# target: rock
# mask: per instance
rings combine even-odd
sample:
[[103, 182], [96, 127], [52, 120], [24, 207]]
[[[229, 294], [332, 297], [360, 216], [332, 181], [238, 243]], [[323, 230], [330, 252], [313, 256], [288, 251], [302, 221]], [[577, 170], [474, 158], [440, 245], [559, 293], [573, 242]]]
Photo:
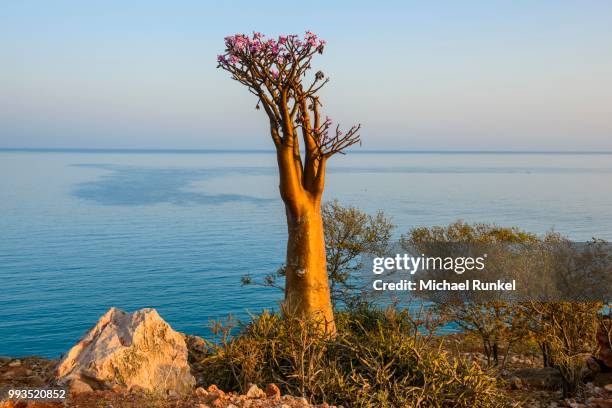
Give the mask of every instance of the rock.
[[203, 338], [193, 335], [184, 335], [184, 338], [187, 345], [189, 351], [191, 355], [197, 356], [206, 354], [208, 349], [207, 350], [206, 342]]
[[11, 361], [8, 365], [10, 367], [16, 367], [21, 366], [21, 361], [19, 360], [13, 360], [15, 361]]
[[608, 318], [601, 323], [600, 328], [597, 334], [598, 348], [598, 357], [607, 368], [612, 368], [612, 345], [610, 341], [608, 330], [612, 324], [612, 320]]
[[612, 408], [612, 399], [595, 398], [591, 399], [590, 404], [589, 406], [593, 408]]
[[206, 391], [207, 393], [206, 397], [207, 401], [211, 406], [215, 407], [219, 407], [223, 406], [223, 398], [225, 397], [225, 393], [221, 390], [214, 384], [208, 387]]
[[222, 397], [226, 394], [215, 385], [213, 384], [207, 388], [208, 393], [210, 394], [214, 394], [220, 397]]
[[77, 378], [74, 378], [70, 383], [70, 385], [69, 390], [70, 394], [75, 395], [90, 392], [94, 391], [93, 390], [93, 388], [87, 383]]
[[586, 407], [582, 404], [577, 402], [573, 399], [566, 399], [564, 402], [566, 407], [573, 408], [582, 408]]
[[126, 389], [126, 388], [118, 384], [115, 384], [111, 386], [111, 390], [116, 393], [123, 393]]
[[155, 309], [142, 309], [132, 313], [128, 313], [112, 307], [98, 322], [66, 355], [60, 362], [56, 370], [56, 376], [60, 384], [70, 383], [78, 379], [98, 389], [104, 389], [116, 384], [129, 388], [136, 385], [150, 391], [161, 391], [166, 393], [170, 390], [182, 394], [191, 392], [195, 384], [195, 379], [191, 374], [187, 360], [188, 352], [183, 336], [174, 330], [160, 317]]
[[585, 363], [584, 372], [584, 377], [593, 377], [597, 375], [597, 374], [601, 372], [601, 367], [597, 360], [593, 357], [591, 356], [586, 359]]
[[604, 390], [608, 392], [612, 392], [612, 384], [608, 384], [604, 386], [603, 385]]
[[18, 366], [19, 367], [14, 367], [10, 368], [3, 373], [0, 377], [3, 380], [17, 379], [25, 376], [25, 373], [26, 369], [22, 367]]
[[523, 388], [523, 384], [521, 378], [515, 376], [511, 378], [510, 377], [509, 384], [511, 389], [515, 390], [519, 390]]
[[559, 389], [562, 385], [562, 378], [558, 369], [550, 367], [543, 368], [526, 368], [518, 370], [514, 373], [515, 376], [520, 378], [523, 384], [523, 385], [538, 389]]
[[140, 394], [145, 393], [146, 390], [140, 386], [136, 384], [130, 386], [129, 389], [128, 389], [130, 393], [135, 394]]
[[226, 408], [225, 405], [224, 401], [220, 398], [218, 399], [216, 399], [211, 403], [212, 407], [217, 408]]
[[11, 400], [4, 402], [0, 402], [0, 408], [27, 408], [27, 404], [28, 405], [26, 401], [16, 401]]
[[265, 392], [266, 396], [270, 398], [280, 398], [281, 394], [281, 392], [279, 388], [276, 384], [272, 383], [271, 383], [267, 385]]
[[245, 395], [249, 398], [256, 399], [261, 398], [265, 398], [267, 394], [256, 385], [254, 384], [250, 384], [248, 389]]
[[197, 389], [196, 387], [195, 393], [197, 396], [202, 398], [207, 397], [209, 393], [204, 388], [200, 387], [198, 387]]

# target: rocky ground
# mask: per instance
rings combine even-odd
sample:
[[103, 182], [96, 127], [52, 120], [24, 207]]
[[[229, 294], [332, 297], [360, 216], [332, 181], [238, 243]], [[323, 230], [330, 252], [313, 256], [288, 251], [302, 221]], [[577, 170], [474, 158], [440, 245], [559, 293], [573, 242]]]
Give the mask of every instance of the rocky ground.
[[[312, 405], [303, 398], [283, 394], [276, 384], [250, 385], [245, 394], [227, 393], [213, 385], [205, 384], [197, 364], [206, 346], [201, 338], [177, 333], [152, 309], [144, 309], [129, 314], [112, 307], [60, 361], [31, 357], [19, 359], [0, 357], [0, 408], [18, 407], [23, 408], [79, 407], [88, 408], [273, 408], [305, 408], [310, 407], [331, 408], [328, 404]], [[561, 392], [561, 376], [557, 369], [543, 367], [538, 355], [527, 349], [508, 355], [502, 365], [504, 368], [497, 372], [505, 381], [508, 398], [516, 407], [551, 408], [612, 408], [612, 349], [598, 355], [603, 360], [587, 359], [586, 385], [575, 399], [563, 399]], [[439, 339], [455, 356], [469, 359], [487, 368], [486, 358], [480, 351], [480, 345], [464, 335], [450, 335]], [[59, 402], [16, 401], [5, 398], [8, 389], [40, 388], [55, 388], [65, 386], [68, 398]]]
[[[587, 360], [587, 368], [585, 372], [586, 384], [578, 397], [570, 399], [562, 399], [562, 380], [560, 372], [555, 368], [543, 366], [540, 354], [528, 349], [524, 349], [516, 353], [510, 353], [503, 364], [503, 368], [499, 374], [506, 384], [508, 398], [518, 407], [541, 408], [559, 408], [563, 407], [580, 408], [612, 408], [612, 369], [610, 365], [612, 356], [604, 355], [605, 361], [597, 360], [592, 357]], [[486, 357], [480, 352], [481, 346], [478, 341], [460, 334], [454, 334], [444, 337], [447, 349], [457, 350], [456, 354], [476, 362], [482, 367], [487, 367]]]
[[[226, 393], [213, 385], [206, 388], [197, 387], [193, 393], [181, 397], [172, 393], [162, 396], [134, 387], [129, 390], [119, 387], [109, 390], [87, 391], [73, 394], [64, 402], [20, 402], [6, 401], [0, 404], [1, 408], [17, 407], [32, 408], [68, 407], [99, 408], [138, 408], [145, 407], [164, 408], [168, 407], [187, 408], [264, 408], [331, 407], [325, 404], [319, 405], [310, 405], [305, 399], [281, 394], [280, 388], [273, 384], [269, 384], [265, 387], [251, 386], [246, 394]], [[508, 396], [517, 406], [539, 408], [569, 407], [574, 408], [612, 408], [612, 372], [599, 372], [592, 376], [580, 398], [568, 400], [561, 399], [561, 381], [558, 371], [552, 368], [542, 368], [536, 356], [522, 355], [511, 355], [508, 359], [507, 368], [502, 375], [506, 379]], [[29, 357], [21, 359], [0, 358], [0, 389], [27, 387], [44, 387], [54, 384], [54, 371], [57, 361], [34, 357]], [[477, 352], [465, 354], [469, 358], [483, 363], [484, 356]]]
[[[510, 354], [501, 375], [505, 382], [509, 399], [519, 407], [540, 408], [558, 408], [562, 407], [577, 408], [612, 408], [612, 371], [604, 370], [594, 360], [587, 375], [586, 385], [577, 398], [567, 399], [562, 398], [562, 381], [560, 373], [556, 368], [548, 367], [543, 367], [538, 356], [517, 354]], [[486, 362], [485, 356], [478, 352], [465, 353], [466, 358], [474, 360], [485, 366]]]
[[[203, 339], [193, 336], [186, 336], [173, 330], [158, 314], [154, 309], [142, 309], [131, 314], [112, 307], [58, 362], [37, 357], [18, 359], [5, 357], [0, 360], [0, 408], [18, 407], [31, 408], [56, 407], [111, 408], [163, 408], [167, 407], [212, 408], [285, 408], [311, 407], [328, 408], [328, 404], [312, 405], [304, 398], [282, 395], [279, 387], [274, 384], [267, 384], [264, 391], [255, 385], [251, 385], [245, 394], [227, 393], [213, 385], [203, 388], [197, 378], [197, 371], [187, 361], [195, 354], [203, 352]], [[6, 396], [9, 389], [56, 388], [67, 389], [67, 400], [52, 402], [7, 400]]]
[[[62, 407], [85, 408], [204, 408], [335, 408], [327, 404], [311, 405], [306, 399], [281, 394], [280, 389], [274, 384], [268, 384], [264, 390], [253, 384], [245, 394], [227, 393], [212, 385], [207, 388], [197, 387], [191, 394], [180, 396], [170, 393], [163, 395], [148, 392], [137, 387], [128, 390], [121, 387], [115, 387], [111, 390], [83, 391], [74, 388], [66, 400], [52, 402], [7, 400], [0, 403], [0, 408], [49, 408]], [[0, 389], [16, 388], [55, 387], [54, 371], [57, 361], [44, 359], [36, 357], [29, 357], [22, 359], [1, 358], [0, 363]]]

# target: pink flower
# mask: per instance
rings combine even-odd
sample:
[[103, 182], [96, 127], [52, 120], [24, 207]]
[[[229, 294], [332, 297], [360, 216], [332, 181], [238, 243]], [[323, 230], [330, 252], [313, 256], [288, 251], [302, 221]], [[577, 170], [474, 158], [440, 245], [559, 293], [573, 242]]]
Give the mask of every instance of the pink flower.
[[246, 50], [247, 46], [247, 42], [243, 40], [241, 40], [236, 42], [235, 49], [237, 52], [244, 51]]
[[291, 48], [299, 52], [309, 52], [313, 49], [322, 54], [326, 41], [318, 39], [317, 35], [310, 31], [306, 31], [304, 37], [302, 38], [295, 34], [278, 36], [278, 39], [268, 39], [261, 33], [254, 31], [252, 35], [238, 34], [225, 37], [225, 43], [226, 47], [225, 54], [217, 57], [217, 61], [221, 64], [226, 63], [236, 64], [244, 58], [258, 58], [281, 65], [293, 62], [292, 55], [287, 49], [287, 43], [291, 43]]
[[247, 47], [249, 43], [248, 37], [242, 34], [235, 34], [237, 35], [226, 37], [225, 40], [227, 48], [236, 52], [240, 52], [244, 51]]
[[317, 47], [317, 51], [321, 54], [323, 53], [324, 47], [326, 43], [326, 41], [324, 40], [319, 40], [318, 46]]
[[279, 73], [274, 69], [270, 69], [270, 72], [275, 79], [278, 79]]
[[317, 40], [317, 36], [313, 33], [310, 31], [306, 31], [304, 39], [307, 44], [313, 47], [315, 47], [318, 45]]

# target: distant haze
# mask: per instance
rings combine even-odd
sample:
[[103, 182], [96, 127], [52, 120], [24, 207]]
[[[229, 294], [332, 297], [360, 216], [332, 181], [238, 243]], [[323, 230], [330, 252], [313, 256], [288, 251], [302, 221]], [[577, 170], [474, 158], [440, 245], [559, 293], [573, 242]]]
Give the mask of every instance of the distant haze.
[[326, 114], [345, 125], [362, 122], [364, 149], [612, 150], [612, 1], [474, 1], [468, 2], [344, 1], [277, 2], [201, 1], [4, 1], [0, 18], [0, 147], [165, 148], [234, 148], [257, 149], [271, 147], [264, 112], [255, 110], [256, 99], [216, 67], [215, 57], [223, 48], [223, 36], [256, 30], [272, 35], [312, 30], [328, 41], [325, 54], [316, 60], [314, 69], [321, 69], [332, 79], [323, 93]]

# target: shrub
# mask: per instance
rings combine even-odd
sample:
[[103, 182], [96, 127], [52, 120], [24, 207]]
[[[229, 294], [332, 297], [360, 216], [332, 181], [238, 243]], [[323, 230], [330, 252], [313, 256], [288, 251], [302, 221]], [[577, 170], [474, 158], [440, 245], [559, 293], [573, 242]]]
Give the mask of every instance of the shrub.
[[[484, 275], [490, 280], [516, 278], [527, 264], [527, 278], [532, 285], [534, 279], [531, 273], [531, 258], [533, 254], [532, 246], [538, 243], [538, 237], [515, 227], [501, 227], [494, 224], [479, 223], [469, 224], [460, 220], [447, 226], [422, 227], [413, 229], [407, 234], [401, 237], [400, 243], [407, 252], [416, 251], [432, 256], [447, 257], [464, 256], [471, 251], [488, 254], [487, 264]], [[486, 292], [480, 291], [458, 292], [453, 293], [445, 292], [437, 292], [427, 295], [426, 300], [432, 301], [441, 315], [454, 322], [464, 331], [480, 338], [488, 364], [504, 367], [507, 356], [514, 345], [525, 338], [527, 334], [525, 317], [518, 312], [517, 307], [506, 300], [506, 294], [502, 291]], [[435, 279], [464, 280], [463, 275], [458, 275], [453, 271], [421, 271]]]
[[316, 403], [325, 402], [353, 407], [491, 407], [505, 406], [497, 379], [473, 363], [448, 355], [438, 342], [432, 342], [423, 322], [415, 318], [406, 310], [399, 311], [392, 308], [382, 310], [363, 307], [356, 310], [339, 313], [336, 320], [338, 331], [335, 336], [322, 337], [316, 329], [317, 323], [265, 312], [239, 328], [235, 335], [230, 334], [232, 326], [216, 325], [217, 341], [208, 343], [209, 350], [200, 363], [204, 381], [231, 390], [244, 391], [248, 383], [266, 384], [272, 382], [279, 384], [286, 393], [303, 396]]
[[596, 353], [598, 348], [597, 333], [600, 326], [600, 313], [604, 304], [597, 302], [531, 302], [524, 305], [525, 311], [533, 320], [532, 330], [540, 343], [546, 345], [548, 357], [552, 365], [560, 370], [563, 382], [563, 397], [569, 397], [575, 395], [583, 385], [584, 373], [587, 359]]

